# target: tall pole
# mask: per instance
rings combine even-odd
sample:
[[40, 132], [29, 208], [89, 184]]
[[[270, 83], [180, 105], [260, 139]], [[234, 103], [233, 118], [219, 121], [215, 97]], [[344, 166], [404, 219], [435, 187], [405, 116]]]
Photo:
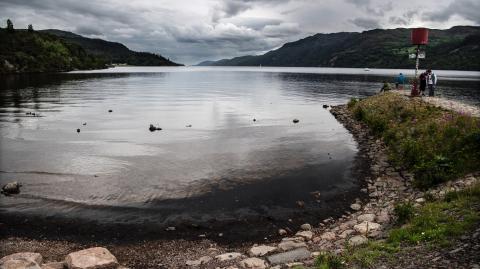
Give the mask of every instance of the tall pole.
[[416, 54], [416, 63], [415, 76], [415, 80], [417, 80], [418, 71], [419, 67], [419, 55], [420, 45], [417, 45]]

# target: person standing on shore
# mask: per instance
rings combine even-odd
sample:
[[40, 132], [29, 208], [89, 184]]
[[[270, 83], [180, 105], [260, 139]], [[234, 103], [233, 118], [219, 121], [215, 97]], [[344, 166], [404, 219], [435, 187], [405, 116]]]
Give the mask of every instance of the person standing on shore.
[[404, 88], [405, 80], [406, 80], [405, 76], [401, 73], [399, 73], [398, 77], [396, 79], [396, 83], [395, 83], [397, 91], [398, 89], [403, 90]]
[[422, 72], [419, 77], [420, 81], [420, 94], [421, 96], [425, 96], [425, 92], [427, 84], [427, 71], [423, 72]]
[[433, 97], [434, 96], [435, 86], [437, 82], [437, 78], [435, 74], [433, 73], [431, 69], [428, 69], [427, 72], [427, 81], [429, 92], [429, 96]]

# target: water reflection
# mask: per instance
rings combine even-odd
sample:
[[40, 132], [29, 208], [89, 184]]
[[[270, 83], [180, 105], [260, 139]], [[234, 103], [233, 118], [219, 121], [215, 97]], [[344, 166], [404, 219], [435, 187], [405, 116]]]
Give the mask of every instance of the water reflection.
[[[121, 73], [81, 73], [11, 76], [0, 80], [0, 183], [15, 180], [24, 182], [26, 188], [16, 199], [25, 199], [20, 207], [16, 206], [18, 200], [5, 200], [0, 209], [41, 214], [48, 210], [51, 214], [74, 211], [78, 215], [97, 218], [98, 214], [86, 210], [90, 206], [121, 207], [149, 209], [177, 208], [178, 212], [162, 211], [155, 219], [174, 218], [194, 208], [197, 214], [212, 213], [221, 204], [233, 211], [270, 208], [282, 212], [295, 209], [295, 201], [307, 197], [312, 190], [319, 190], [330, 198], [359, 188], [358, 183], [350, 172], [357, 152], [356, 145], [351, 136], [321, 105], [344, 103], [352, 97], [362, 97], [376, 94], [382, 81], [392, 76], [356, 74], [313, 74], [293, 72], [258, 72], [239, 70], [168, 69], [168, 72], [146, 72], [144, 67], [141, 72]], [[451, 97], [468, 99], [471, 103], [480, 103], [478, 93], [478, 81], [439, 81], [439, 93]], [[163, 127], [161, 132], [148, 132], [149, 123]], [[199, 198], [212, 201], [196, 207]], [[292, 124], [292, 118], [300, 118], [300, 124]], [[25, 114], [34, 111], [40, 118]]]

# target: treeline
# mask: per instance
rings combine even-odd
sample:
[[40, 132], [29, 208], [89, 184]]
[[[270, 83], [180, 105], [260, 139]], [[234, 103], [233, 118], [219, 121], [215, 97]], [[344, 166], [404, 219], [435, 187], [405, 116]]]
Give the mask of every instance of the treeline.
[[106, 60], [99, 58], [86, 52], [81, 46], [67, 42], [51, 34], [38, 32], [34, 30], [32, 25], [29, 25], [27, 29], [15, 29], [11, 20], [7, 20], [6, 28], [0, 28], [0, 73], [42, 72], [57, 72], [64, 71], [106, 68]]
[[[400, 28], [387, 30], [377, 29], [360, 33], [352, 32], [345, 32], [326, 34], [318, 34], [293, 42], [285, 44], [281, 48], [270, 51], [265, 54], [256, 56], [245, 56], [211, 62], [204, 62], [199, 65], [230, 66], [277, 66], [300, 67], [329, 67], [410, 68], [414, 67], [414, 60], [409, 59], [409, 54], [415, 53], [415, 46], [411, 45], [410, 39], [411, 29]], [[421, 59], [421, 66], [437, 69], [470, 70], [480, 70], [480, 26], [457, 26], [446, 30], [430, 29], [429, 43], [426, 47], [426, 59]]]

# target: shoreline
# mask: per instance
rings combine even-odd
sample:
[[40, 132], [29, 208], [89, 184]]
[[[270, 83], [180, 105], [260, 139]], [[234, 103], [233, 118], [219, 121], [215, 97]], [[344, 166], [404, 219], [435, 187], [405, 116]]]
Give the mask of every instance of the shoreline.
[[[264, 244], [276, 249], [261, 259], [271, 261], [269, 254], [285, 255], [299, 249], [304, 249], [308, 255], [291, 261], [281, 262], [287, 264], [300, 260], [302, 265], [309, 266], [313, 265], [315, 257], [319, 255], [319, 251], [327, 251], [338, 254], [344, 252], [347, 244], [354, 245], [363, 243], [370, 239], [384, 239], [388, 230], [392, 225], [394, 217], [394, 204], [400, 201], [412, 201], [415, 206], [419, 206], [425, 202], [425, 193], [413, 187], [411, 183], [413, 175], [391, 165], [388, 161], [385, 144], [371, 134], [367, 126], [355, 120], [344, 105], [332, 106], [331, 112], [335, 117], [354, 137], [358, 144], [359, 151], [357, 155], [363, 157], [368, 161], [369, 175], [363, 178], [365, 186], [361, 191], [364, 195], [357, 196], [349, 211], [340, 216], [326, 218], [315, 223], [310, 223], [313, 228], [298, 225], [296, 229], [292, 228], [288, 235], [276, 236], [261, 242], [256, 240], [257, 244]], [[139, 243], [124, 242], [120, 245], [115, 245], [115, 242], [105, 242], [105, 246], [116, 256], [121, 264], [131, 268], [192, 268], [186, 265], [188, 261], [193, 262], [198, 261], [204, 257], [210, 257], [209, 261], [205, 263], [199, 262], [200, 268], [225, 268], [236, 265], [249, 256], [253, 256], [248, 251], [255, 241], [244, 241], [238, 244], [231, 244], [231, 242], [213, 241], [207, 238], [197, 238], [197, 240], [174, 239], [165, 241], [143, 241]], [[58, 239], [54, 240], [44, 239], [28, 239], [24, 237], [1, 237], [0, 244], [8, 246], [2, 250], [2, 256], [19, 251], [34, 250], [40, 253], [50, 261], [58, 261], [70, 251], [89, 247], [93, 245], [91, 241], [102, 242], [101, 240], [93, 239], [89, 242], [84, 243], [74, 242]], [[435, 197], [442, 197], [447, 191], [463, 189], [480, 181], [480, 173], [474, 173], [457, 180], [441, 184], [429, 191]], [[234, 252], [240, 255], [236, 258], [225, 261], [219, 261], [215, 256], [227, 252]], [[45, 253], [46, 245], [55, 249]]]

